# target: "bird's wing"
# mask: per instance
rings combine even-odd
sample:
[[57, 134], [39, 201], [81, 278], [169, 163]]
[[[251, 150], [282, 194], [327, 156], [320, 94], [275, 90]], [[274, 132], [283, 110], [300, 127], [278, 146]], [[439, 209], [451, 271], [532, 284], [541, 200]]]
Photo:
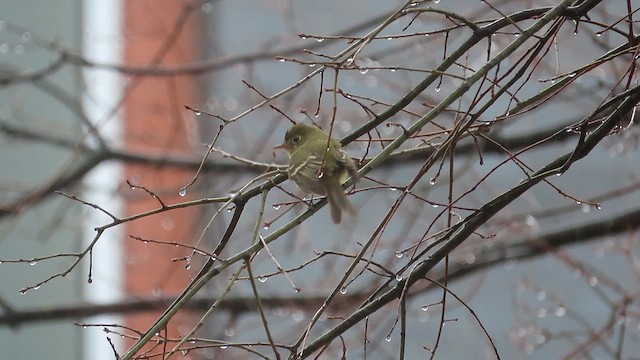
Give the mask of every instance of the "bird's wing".
[[313, 153], [306, 158], [296, 162], [291, 161], [288, 171], [289, 177], [304, 191], [310, 193], [315, 193], [321, 195], [325, 195], [326, 191], [322, 183], [319, 179], [322, 174], [321, 169], [322, 159]]
[[357, 173], [358, 169], [356, 164], [354, 160], [349, 156], [349, 154], [340, 147], [337, 147], [337, 151], [334, 152], [336, 161], [345, 168], [346, 168], [348, 172], [354, 179], [356, 181], [358, 177]]

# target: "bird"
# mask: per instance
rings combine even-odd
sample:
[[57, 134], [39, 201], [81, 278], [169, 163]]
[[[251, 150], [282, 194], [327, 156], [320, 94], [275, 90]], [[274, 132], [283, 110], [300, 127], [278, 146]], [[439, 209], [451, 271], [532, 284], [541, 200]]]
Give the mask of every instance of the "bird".
[[316, 126], [303, 123], [297, 123], [289, 128], [285, 133], [284, 142], [273, 149], [285, 149], [289, 156], [290, 160], [287, 170], [288, 176], [304, 192], [326, 196], [330, 209], [330, 214], [333, 222], [337, 224], [341, 222], [343, 211], [354, 217], [357, 213], [347, 198], [341, 184], [346, 180], [348, 175], [357, 180], [357, 167], [355, 162], [342, 147], [337, 140]]

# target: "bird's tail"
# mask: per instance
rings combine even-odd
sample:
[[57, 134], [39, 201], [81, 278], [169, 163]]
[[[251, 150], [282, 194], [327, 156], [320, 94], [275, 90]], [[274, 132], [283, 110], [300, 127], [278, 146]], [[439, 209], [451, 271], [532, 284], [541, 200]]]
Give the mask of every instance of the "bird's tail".
[[356, 209], [353, 207], [347, 198], [342, 187], [338, 185], [339, 186], [327, 186], [327, 197], [329, 204], [331, 217], [334, 223], [340, 223], [342, 218], [342, 212], [343, 210], [351, 216], [355, 216], [357, 213]]

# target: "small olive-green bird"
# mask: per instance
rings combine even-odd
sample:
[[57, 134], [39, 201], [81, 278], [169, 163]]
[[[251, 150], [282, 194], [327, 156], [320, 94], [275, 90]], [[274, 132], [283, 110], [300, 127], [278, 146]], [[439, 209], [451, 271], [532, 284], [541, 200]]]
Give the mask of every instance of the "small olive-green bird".
[[290, 158], [290, 163], [287, 170], [289, 178], [293, 180], [300, 189], [306, 192], [321, 195], [326, 195], [330, 208], [331, 219], [337, 224], [341, 222], [343, 210], [351, 215], [355, 215], [356, 211], [349, 202], [341, 185], [346, 179], [349, 173], [355, 180], [357, 176], [357, 168], [355, 162], [342, 148], [339, 142], [317, 127], [299, 122], [287, 130], [284, 143], [275, 147], [286, 150]]

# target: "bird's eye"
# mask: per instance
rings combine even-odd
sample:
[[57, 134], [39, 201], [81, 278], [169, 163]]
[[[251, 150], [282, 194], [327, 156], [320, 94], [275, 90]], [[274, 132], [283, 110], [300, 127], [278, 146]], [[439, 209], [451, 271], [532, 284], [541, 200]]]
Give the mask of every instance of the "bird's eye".
[[298, 143], [301, 139], [301, 136], [296, 136], [292, 138], [292, 142], [294, 143]]

